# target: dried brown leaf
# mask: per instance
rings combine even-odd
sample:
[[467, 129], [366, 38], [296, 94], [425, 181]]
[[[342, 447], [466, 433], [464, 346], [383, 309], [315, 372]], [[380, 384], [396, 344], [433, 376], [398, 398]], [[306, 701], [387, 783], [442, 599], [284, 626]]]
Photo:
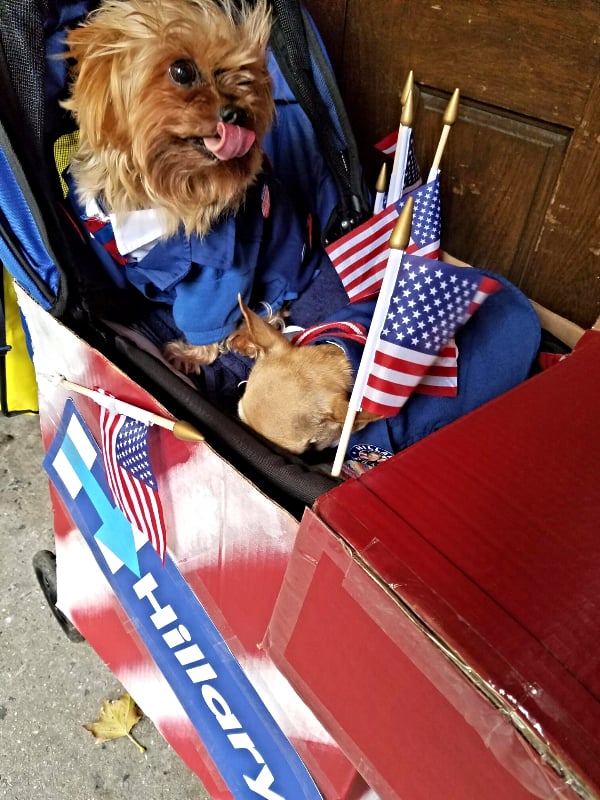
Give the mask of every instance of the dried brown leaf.
[[142, 753], [147, 749], [137, 742], [130, 732], [133, 727], [142, 717], [142, 713], [129, 694], [125, 693], [115, 700], [107, 700], [103, 702], [97, 722], [84, 724], [84, 728], [92, 733], [98, 744], [114, 739], [125, 737], [129, 738]]

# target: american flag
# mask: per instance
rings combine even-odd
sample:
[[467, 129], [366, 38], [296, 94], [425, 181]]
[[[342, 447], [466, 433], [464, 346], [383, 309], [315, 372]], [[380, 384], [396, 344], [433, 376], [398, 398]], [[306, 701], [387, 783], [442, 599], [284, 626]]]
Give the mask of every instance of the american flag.
[[116, 504], [134, 528], [146, 535], [164, 563], [166, 551], [166, 532], [162, 505], [158, 492], [158, 485], [151, 466], [148, 445], [148, 426], [144, 423], [101, 407], [100, 422], [103, 458], [109, 486], [112, 492]]
[[[405, 174], [404, 179], [404, 186], [403, 193], [407, 193], [421, 185], [421, 177], [419, 167], [414, 150], [413, 137], [411, 133]], [[393, 157], [396, 149], [398, 138], [398, 130], [391, 133], [382, 140], [375, 144], [375, 148], [386, 155]]]
[[[421, 257], [404, 255], [398, 276], [381, 329], [373, 361], [362, 396], [361, 409], [385, 416], [395, 415], [434, 365], [459, 327], [465, 323], [489, 296], [500, 288], [500, 283], [469, 268], [464, 268]], [[431, 375], [430, 388], [434, 394], [437, 381], [443, 389], [443, 381], [449, 378], [455, 381], [457, 376]]]
[[389, 239], [395, 224], [410, 195], [414, 198], [413, 224], [407, 253], [435, 258], [439, 255], [441, 223], [439, 175], [435, 180], [407, 194], [328, 247], [326, 250], [342, 282], [351, 302], [357, 302], [377, 294], [380, 288], [389, 253]]

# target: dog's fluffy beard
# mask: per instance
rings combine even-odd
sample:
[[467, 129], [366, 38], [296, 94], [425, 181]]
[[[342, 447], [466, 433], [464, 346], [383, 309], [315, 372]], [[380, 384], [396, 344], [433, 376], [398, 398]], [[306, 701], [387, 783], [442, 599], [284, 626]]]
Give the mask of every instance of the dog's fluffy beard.
[[[75, 60], [71, 98], [65, 104], [79, 122], [80, 142], [71, 167], [81, 201], [100, 196], [106, 211], [116, 213], [148, 208], [162, 209], [168, 221], [168, 235], [183, 226], [187, 234], [205, 234], [224, 211], [236, 211], [263, 164], [260, 143], [269, 126], [274, 108], [265, 52], [271, 23], [264, 0], [249, 8], [235, 9], [227, 0], [218, 4], [212, 0], [106, 0], [85, 24], [68, 34], [68, 55]], [[215, 138], [219, 121], [231, 121], [254, 132], [257, 138], [245, 155], [220, 161], [204, 144], [205, 137]], [[183, 76], [193, 79], [184, 83], [174, 80], [172, 64], [183, 64]]]

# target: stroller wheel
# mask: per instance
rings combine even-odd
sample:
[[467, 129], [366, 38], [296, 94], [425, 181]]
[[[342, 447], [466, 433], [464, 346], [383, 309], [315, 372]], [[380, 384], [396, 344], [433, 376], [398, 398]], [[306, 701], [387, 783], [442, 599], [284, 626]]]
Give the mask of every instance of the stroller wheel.
[[33, 556], [32, 563], [36, 577], [46, 600], [51, 610], [66, 636], [73, 642], [83, 642], [84, 638], [75, 627], [56, 606], [57, 598], [56, 556], [53, 552], [46, 550], [40, 550]]

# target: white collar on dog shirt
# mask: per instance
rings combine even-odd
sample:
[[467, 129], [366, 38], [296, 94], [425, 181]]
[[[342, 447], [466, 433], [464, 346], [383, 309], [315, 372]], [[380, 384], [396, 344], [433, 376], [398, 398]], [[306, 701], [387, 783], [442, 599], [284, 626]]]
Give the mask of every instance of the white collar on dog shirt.
[[147, 209], [117, 214], [105, 214], [96, 200], [92, 199], [86, 205], [86, 216], [98, 218], [111, 224], [118, 251], [122, 256], [137, 262], [145, 256], [166, 233], [166, 221], [163, 211], [156, 209]]

